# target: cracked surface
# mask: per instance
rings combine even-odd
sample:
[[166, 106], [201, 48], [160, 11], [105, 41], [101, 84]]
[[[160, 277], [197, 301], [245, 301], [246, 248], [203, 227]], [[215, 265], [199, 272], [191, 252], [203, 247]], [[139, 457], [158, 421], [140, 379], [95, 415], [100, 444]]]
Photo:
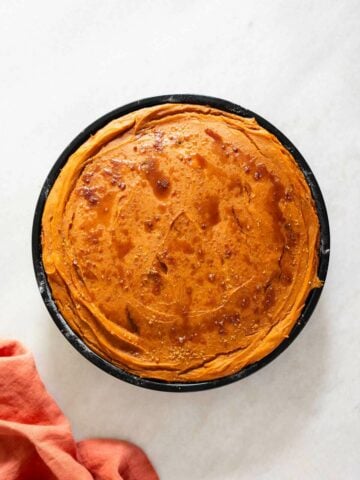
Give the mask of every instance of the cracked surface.
[[50, 192], [43, 215], [43, 261], [55, 301], [66, 320], [90, 348], [106, 359], [137, 375], [173, 381], [193, 381], [217, 378], [235, 372], [270, 353], [290, 332], [297, 320], [310, 290], [321, 285], [317, 278], [319, 223], [309, 188], [293, 158], [274, 136], [259, 126], [254, 119], [247, 119], [203, 106], [170, 104], [140, 110], [113, 121], [100, 130], [70, 157]]

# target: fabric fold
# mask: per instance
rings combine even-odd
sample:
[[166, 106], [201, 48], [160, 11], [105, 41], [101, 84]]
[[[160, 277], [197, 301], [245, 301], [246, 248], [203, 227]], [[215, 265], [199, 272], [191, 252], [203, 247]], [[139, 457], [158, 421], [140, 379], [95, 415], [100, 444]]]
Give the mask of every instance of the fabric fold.
[[158, 480], [158, 476], [143, 451], [129, 442], [106, 439], [96, 439], [86, 440], [76, 443], [72, 435], [70, 424], [54, 400], [46, 390], [38, 374], [32, 354], [20, 343], [14, 340], [0, 340], [0, 478], [10, 480]]

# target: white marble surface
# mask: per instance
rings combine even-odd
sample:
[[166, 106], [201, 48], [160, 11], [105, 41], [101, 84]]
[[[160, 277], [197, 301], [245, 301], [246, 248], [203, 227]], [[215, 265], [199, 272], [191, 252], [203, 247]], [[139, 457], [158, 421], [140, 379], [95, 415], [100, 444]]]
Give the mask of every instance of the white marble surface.
[[[328, 1], [264, 1], [188, 0], [176, 1], [64, 0], [60, 2], [0, 0], [0, 116], [1, 134], [0, 215], [1, 227], [0, 274], [0, 336], [20, 338], [33, 350], [44, 382], [72, 422], [76, 439], [92, 436], [111, 436], [133, 440], [147, 451], [163, 479], [290, 480], [355, 480], [360, 478], [360, 259], [359, 255], [360, 219], [360, 4], [358, 0]], [[143, 390], [114, 379], [87, 362], [67, 343], [52, 322], [37, 291], [31, 262], [30, 235], [34, 208], [43, 180], [60, 152], [79, 131], [103, 113], [132, 100], [153, 95], [179, 92], [201, 93], [226, 98], [258, 112], [285, 132], [305, 155], [319, 181], [328, 206], [332, 237], [331, 261], [327, 284], [315, 314], [297, 341], [271, 365], [239, 383], [213, 391], [193, 394], [169, 394]]]

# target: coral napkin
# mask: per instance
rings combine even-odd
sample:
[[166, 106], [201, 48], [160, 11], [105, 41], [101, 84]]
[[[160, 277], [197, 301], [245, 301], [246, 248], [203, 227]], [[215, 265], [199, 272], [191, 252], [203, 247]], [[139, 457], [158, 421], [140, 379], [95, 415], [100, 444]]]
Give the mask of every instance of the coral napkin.
[[38, 375], [32, 354], [17, 341], [0, 341], [0, 479], [7, 480], [158, 480], [158, 477], [146, 456], [139, 448], [127, 442], [103, 439], [93, 439], [75, 443], [69, 423], [44, 386]]

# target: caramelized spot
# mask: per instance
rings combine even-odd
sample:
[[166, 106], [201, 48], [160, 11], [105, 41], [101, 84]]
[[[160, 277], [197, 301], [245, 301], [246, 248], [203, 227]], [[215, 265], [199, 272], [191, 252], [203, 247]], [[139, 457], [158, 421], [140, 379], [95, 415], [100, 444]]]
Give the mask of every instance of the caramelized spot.
[[194, 162], [199, 168], [203, 169], [207, 166], [207, 162], [205, 158], [201, 155], [197, 153], [198, 154], [195, 154], [193, 158], [194, 158]]
[[198, 209], [202, 220], [201, 228], [204, 229], [207, 227], [216, 225], [220, 221], [219, 206], [219, 198], [214, 195], [210, 195], [204, 199], [203, 202], [198, 205]]
[[142, 169], [145, 173], [146, 177], [150, 184], [152, 188], [155, 195], [160, 198], [164, 198], [167, 197], [170, 191], [170, 181], [165, 175], [158, 167], [158, 160], [150, 159], [142, 164]]
[[213, 130], [209, 128], [206, 128], [204, 132], [214, 140], [217, 142], [222, 142], [222, 137], [217, 133]]
[[118, 257], [121, 259], [127, 255], [134, 246], [131, 240], [129, 239], [122, 242], [117, 241], [117, 249]]

